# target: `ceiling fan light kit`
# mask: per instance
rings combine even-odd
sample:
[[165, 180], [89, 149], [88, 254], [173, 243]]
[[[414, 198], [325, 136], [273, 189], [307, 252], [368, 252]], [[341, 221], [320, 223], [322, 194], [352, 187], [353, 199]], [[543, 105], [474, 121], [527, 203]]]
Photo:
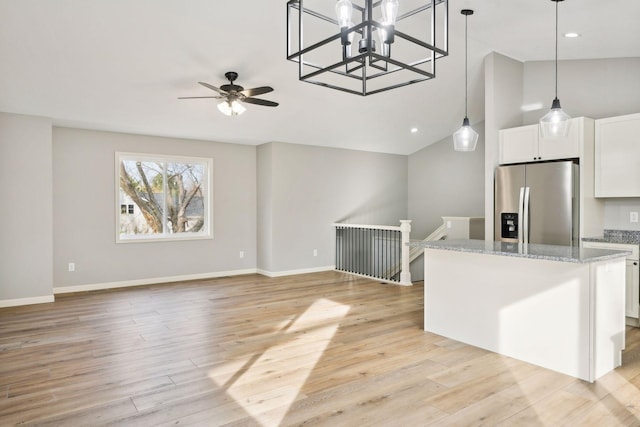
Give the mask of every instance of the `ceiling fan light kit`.
[[461, 9], [461, 14], [465, 16], [465, 116], [461, 128], [454, 133], [453, 138], [455, 151], [475, 151], [479, 135], [470, 125], [468, 117], [468, 81], [467, 46], [468, 42], [467, 29], [467, 18], [475, 12], [470, 9]]
[[222, 85], [218, 88], [208, 83], [202, 82], [197, 82], [201, 85], [216, 92], [218, 95], [210, 96], [203, 96], [181, 97], [178, 99], [223, 99], [217, 106], [219, 111], [228, 116], [235, 116], [240, 115], [246, 111], [246, 107], [241, 103], [247, 103], [264, 106], [275, 107], [280, 104], [274, 102], [253, 97], [255, 96], [271, 92], [274, 88], [267, 86], [259, 87], [251, 89], [245, 89], [241, 86], [233, 83], [238, 77], [238, 73], [230, 71], [225, 73], [225, 77], [229, 80], [229, 84]]
[[562, 110], [557, 94], [558, 92], [558, 3], [564, 0], [550, 0], [555, 2], [555, 94], [550, 111], [540, 119], [539, 123], [540, 133], [543, 138], [553, 138], [566, 137], [569, 132], [571, 122], [570, 121], [571, 117]]
[[245, 112], [246, 108], [240, 104], [237, 100], [228, 101], [230, 100], [225, 100], [217, 105], [218, 110], [224, 114], [228, 116], [232, 116], [239, 115]]
[[298, 77], [302, 81], [362, 96], [369, 95], [432, 79], [436, 74], [436, 60], [448, 55], [448, 0], [376, 0], [338, 0], [334, 3], [326, 0], [288, 0], [287, 5], [287, 59], [298, 64]]

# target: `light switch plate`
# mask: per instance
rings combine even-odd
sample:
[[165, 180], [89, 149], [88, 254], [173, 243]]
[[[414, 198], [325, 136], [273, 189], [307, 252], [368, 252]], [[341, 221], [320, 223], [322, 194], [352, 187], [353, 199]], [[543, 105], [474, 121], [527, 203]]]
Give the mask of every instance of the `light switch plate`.
[[637, 223], [638, 221], [638, 212], [630, 212], [630, 222], [633, 223]]

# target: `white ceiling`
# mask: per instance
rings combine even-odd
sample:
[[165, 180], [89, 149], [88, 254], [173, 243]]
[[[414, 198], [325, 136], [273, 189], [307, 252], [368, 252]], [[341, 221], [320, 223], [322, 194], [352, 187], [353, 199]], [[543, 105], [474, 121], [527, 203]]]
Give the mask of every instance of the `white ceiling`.
[[[56, 125], [256, 145], [273, 141], [338, 147], [401, 154], [412, 153], [455, 132], [464, 116], [464, 18], [458, 11], [467, 7], [477, 12], [469, 18], [469, 116], [472, 123], [484, 120], [483, 57], [493, 50], [522, 61], [554, 59], [554, 2], [547, 0], [450, 0], [449, 56], [438, 61], [436, 79], [375, 95], [361, 97], [297, 81], [297, 64], [286, 60], [286, 0], [0, 0], [0, 111], [50, 117]], [[575, 31], [583, 35], [577, 39], [560, 38], [559, 59], [586, 59], [612, 57], [640, 57], [640, 0], [567, 0], [559, 3], [560, 32]], [[178, 96], [204, 96], [212, 93], [195, 82], [204, 81], [217, 86], [225, 83], [224, 73], [231, 70], [239, 73], [238, 83], [246, 88], [269, 85], [276, 91], [259, 97], [281, 103], [276, 109], [247, 104], [248, 111], [240, 117], [225, 117], [216, 110], [216, 100], [178, 100]], [[411, 126], [420, 129], [416, 134], [409, 133]]]

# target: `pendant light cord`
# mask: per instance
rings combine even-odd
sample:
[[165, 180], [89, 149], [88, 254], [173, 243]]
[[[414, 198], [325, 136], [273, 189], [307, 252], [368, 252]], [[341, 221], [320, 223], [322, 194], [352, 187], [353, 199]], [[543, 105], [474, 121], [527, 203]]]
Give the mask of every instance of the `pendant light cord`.
[[468, 27], [468, 15], [465, 15], [465, 117], [468, 117], [468, 88]]
[[555, 70], [555, 97], [557, 100], [558, 88], [558, 6], [559, 0], [555, 0], [556, 7], [555, 14]]

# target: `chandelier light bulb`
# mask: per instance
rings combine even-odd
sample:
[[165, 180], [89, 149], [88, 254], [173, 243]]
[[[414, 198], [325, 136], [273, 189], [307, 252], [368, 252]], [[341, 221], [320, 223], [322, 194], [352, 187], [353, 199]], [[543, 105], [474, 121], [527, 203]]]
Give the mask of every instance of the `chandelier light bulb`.
[[398, 9], [399, 5], [399, 0], [382, 0], [381, 5], [382, 15], [383, 21], [383, 25], [395, 25], [397, 18]]
[[350, 0], [338, 0], [335, 7], [338, 24], [340, 28], [347, 28], [351, 22], [353, 10], [353, 6]]

